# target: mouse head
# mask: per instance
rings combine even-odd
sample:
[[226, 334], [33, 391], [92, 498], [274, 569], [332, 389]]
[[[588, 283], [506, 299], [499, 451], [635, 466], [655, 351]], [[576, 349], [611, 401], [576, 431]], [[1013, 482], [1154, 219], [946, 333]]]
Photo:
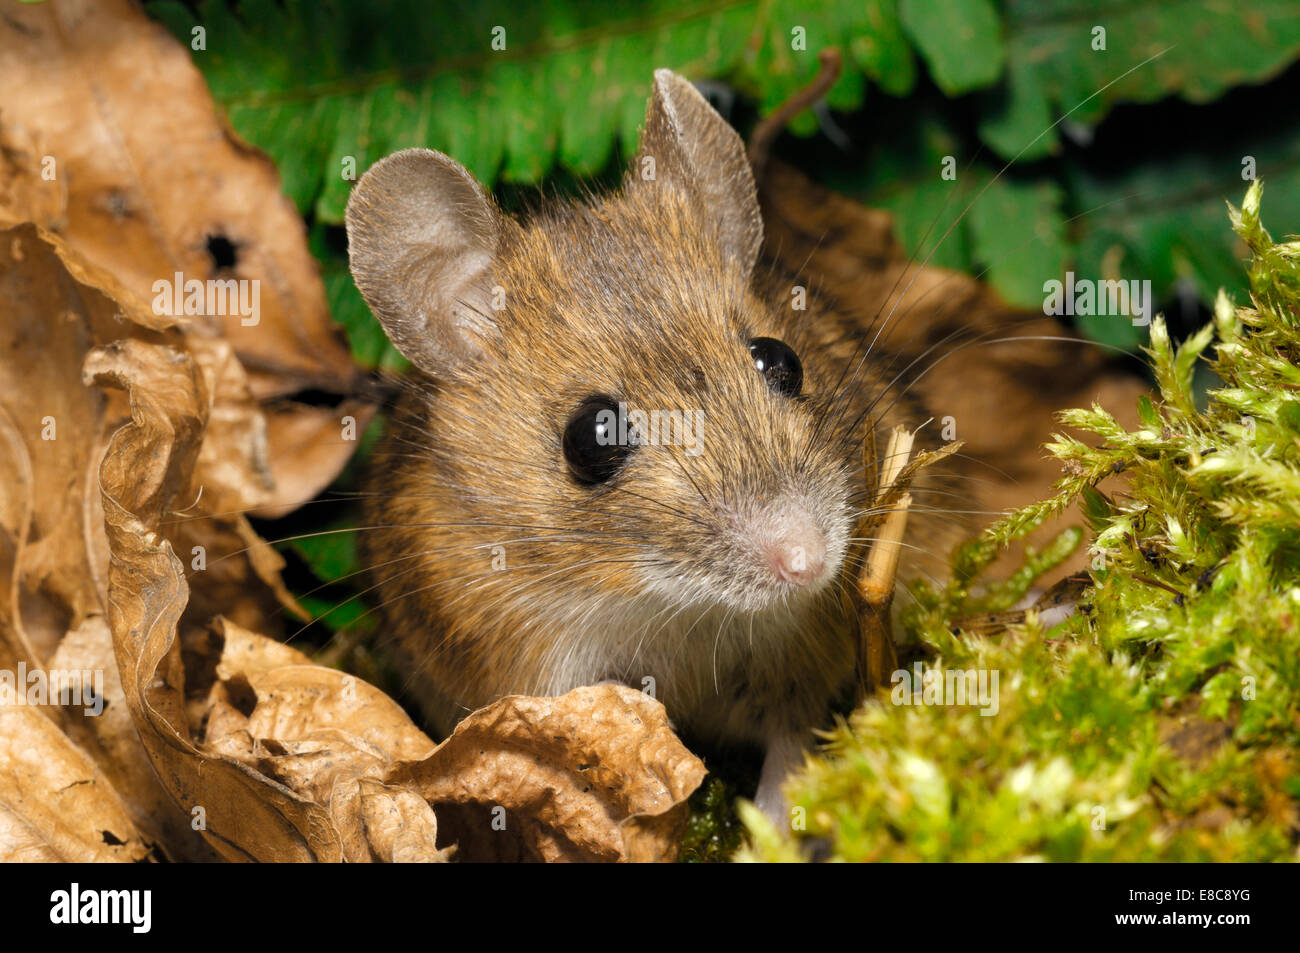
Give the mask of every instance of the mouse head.
[[837, 379], [783, 289], [775, 304], [753, 290], [762, 229], [752, 174], [739, 137], [687, 81], [666, 70], [657, 71], [640, 149], [620, 191], [604, 198], [544, 209], [523, 224], [503, 215], [463, 167], [437, 151], [407, 149], [375, 164], [355, 187], [346, 213], [352, 268], [357, 285], [395, 346], [414, 364], [428, 394], [419, 428], [427, 449], [429, 489], [464, 518], [516, 543], [552, 590], [566, 586], [664, 597], [671, 604], [757, 611], [824, 593], [842, 565], [852, 523], [844, 438], [820, 426]]

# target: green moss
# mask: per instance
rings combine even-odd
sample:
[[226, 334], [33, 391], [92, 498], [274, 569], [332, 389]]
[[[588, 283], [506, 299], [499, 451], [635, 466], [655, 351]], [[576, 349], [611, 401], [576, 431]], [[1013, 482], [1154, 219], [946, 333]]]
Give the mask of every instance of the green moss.
[[707, 863], [725, 861], [735, 853], [743, 841], [744, 829], [737, 814], [736, 790], [725, 779], [711, 774], [691, 798], [688, 825], [679, 856], [679, 863]]
[[[1230, 215], [1234, 229], [1254, 255], [1249, 268], [1252, 308], [1236, 308], [1220, 293], [1212, 325], [1175, 348], [1159, 318], [1151, 324], [1150, 358], [1160, 395], [1140, 401], [1140, 428], [1128, 432], [1100, 407], [1065, 412], [1062, 422], [1096, 436], [1088, 442], [1058, 435], [1047, 447], [1064, 465], [1056, 496], [1014, 512], [956, 553], [952, 578], [941, 588], [913, 582], [916, 604], [900, 615], [934, 671], [969, 670], [997, 680], [996, 705], [916, 704], [905, 683], [865, 704], [829, 733], [826, 746], [790, 783], [791, 830], [778, 830], [754, 810], [741, 810], [752, 837], [742, 859], [784, 860], [818, 853], [839, 860], [1225, 861], [1295, 859], [1298, 850], [1296, 745], [1300, 740], [1300, 260], [1300, 242], [1275, 244], [1259, 222], [1259, 184]], [[1007, 609], [1079, 543], [1079, 535], [1064, 534], [1006, 583], [987, 582], [982, 575], [1000, 549], [1077, 501], [1089, 524], [1092, 565], [1078, 611], [1048, 632], [1034, 611], [992, 630], [958, 621]], [[1199, 411], [1192, 378], [1205, 361], [1222, 382]]]

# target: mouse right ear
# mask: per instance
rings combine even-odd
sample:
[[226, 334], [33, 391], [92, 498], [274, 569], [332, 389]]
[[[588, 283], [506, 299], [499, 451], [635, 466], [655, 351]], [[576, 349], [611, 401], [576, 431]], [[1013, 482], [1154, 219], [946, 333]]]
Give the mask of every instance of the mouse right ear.
[[641, 144], [627, 181], [630, 188], [645, 188], [665, 182], [697, 197], [722, 250], [749, 272], [755, 264], [763, 238], [763, 228], [752, 170], [740, 137], [689, 81], [667, 69], [655, 70], [652, 93], [647, 109]]
[[444, 154], [428, 149], [407, 149], [384, 158], [371, 167], [352, 190], [346, 212], [350, 267], [355, 283], [395, 347], [416, 366], [439, 377], [481, 354], [481, 339], [495, 328], [491, 315], [489, 274], [501, 233], [501, 216], [479, 185], [462, 166]]

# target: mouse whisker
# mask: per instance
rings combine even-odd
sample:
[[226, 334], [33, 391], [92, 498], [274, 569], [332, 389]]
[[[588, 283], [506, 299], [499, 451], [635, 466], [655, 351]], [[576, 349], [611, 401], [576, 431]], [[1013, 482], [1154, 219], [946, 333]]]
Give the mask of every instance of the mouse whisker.
[[1127, 351], [1117, 346], [1104, 343], [1059, 335], [1020, 335], [986, 339], [982, 335], [974, 340], [962, 343], [937, 358], [902, 389], [890, 404], [881, 412], [881, 416], [889, 412], [901, 397], [943, 361], [957, 353], [972, 347], [982, 347], [998, 344], [1032, 340], [1043, 341], [1052, 341], [1079, 344], [1112, 351], [1119, 355], [1128, 355]]
[[[957, 226], [966, 216], [987, 190], [1005, 174], [1025, 153], [1032, 145], [1078, 110], [1116, 83], [1167, 53], [1169, 48], [1164, 48], [1126, 71], [1098, 89], [1046, 127], [998, 170], [980, 189], [946, 229], [921, 261], [916, 266], [906, 284], [898, 294], [883, 321], [867, 343], [865, 333], [862, 338], [865, 346], [849, 378], [849, 383], [855, 387], [853, 392], [856, 397], [858, 377], [885, 329], [892, 321], [898, 309], [922, 271]], [[916, 253], [928, 240], [931, 233], [942, 217], [952, 196], [958, 190], [952, 190], [945, 198], [942, 206], [918, 242], [908, 263], [897, 277], [876, 313], [867, 326], [867, 331], [876, 324], [885, 307], [894, 296], [902, 280], [915, 261]], [[843, 390], [845, 371], [843, 370], [833, 391], [832, 403]], [[818, 419], [809, 443], [813, 444], [820, 434], [823, 418]], [[920, 297], [925, 297], [939, 286], [958, 277], [953, 274], [939, 282]], [[1010, 251], [1014, 252], [1043, 239], [1037, 235]], [[982, 145], [967, 163], [967, 171], [971, 168], [983, 150]], [[986, 273], [996, 263], [988, 262], [977, 278]], [[904, 317], [916, 306], [915, 302], [903, 313]], [[852, 356], [844, 368], [854, 364]], [[912, 335], [913, 340], [922, 328], [918, 328]], [[1091, 212], [1113, 203], [1105, 203]], [[1082, 212], [1076, 218], [1090, 213]]]
[[[517, 530], [548, 531], [565, 534], [587, 533], [592, 538], [608, 537], [607, 533], [596, 530], [584, 530], [571, 527], [561, 527], [502, 522], [478, 522], [448, 521], [444, 522], [421, 522], [376, 524], [363, 526], [345, 527], [292, 535], [276, 539], [269, 539], [261, 542], [274, 545], [326, 536], [386, 529], [413, 529], [434, 528], [441, 529], [497, 527]], [[217, 557], [214, 563], [246, 553], [254, 547], [245, 547]]]
[[[537, 541], [570, 541], [579, 537], [575, 535], [566, 537], [526, 537], [489, 543], [478, 543], [458, 545], [449, 545], [407, 554], [393, 559], [351, 572], [324, 583], [302, 594], [308, 596], [351, 577], [413, 559], [442, 556], [449, 552], [488, 548], [495, 546]], [[383, 585], [433, 564], [436, 560], [431, 558], [395, 574], [387, 574], [378, 582], [351, 595], [308, 622], [288, 637], [287, 641], [291, 641], [312, 625], [317, 623], [338, 609]]]

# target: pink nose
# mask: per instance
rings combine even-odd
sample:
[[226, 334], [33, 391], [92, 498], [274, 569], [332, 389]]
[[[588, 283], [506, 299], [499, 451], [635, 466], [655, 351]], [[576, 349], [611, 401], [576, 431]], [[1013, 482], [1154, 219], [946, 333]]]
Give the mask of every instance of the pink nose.
[[806, 586], [820, 579], [825, 565], [826, 546], [823, 534], [810, 524], [791, 529], [766, 547], [765, 554], [772, 572], [782, 581], [798, 586]]

